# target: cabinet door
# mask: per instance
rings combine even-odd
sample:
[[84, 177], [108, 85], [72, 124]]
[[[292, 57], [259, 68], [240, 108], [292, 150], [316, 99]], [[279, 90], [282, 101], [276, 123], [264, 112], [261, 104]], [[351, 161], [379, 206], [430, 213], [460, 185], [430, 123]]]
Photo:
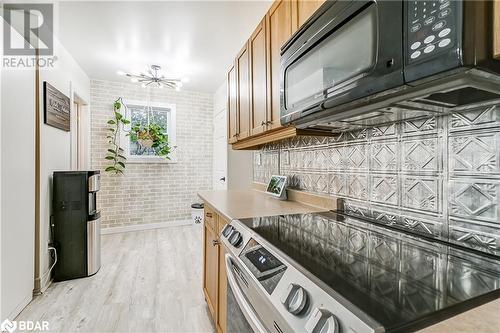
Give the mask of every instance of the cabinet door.
[[232, 66], [227, 75], [227, 96], [228, 100], [227, 104], [228, 116], [228, 142], [233, 143], [237, 141], [238, 130], [237, 107], [237, 94], [236, 87], [237, 89], [236, 78], [236, 71], [235, 66]]
[[[218, 247], [219, 254], [218, 275], [218, 286], [217, 319], [216, 324], [218, 333], [227, 333], [227, 277], [225, 260], [225, 256], [226, 252], [224, 246], [220, 243]], [[218, 235], [220, 235], [223, 228], [227, 223], [221, 216], [218, 216]]]
[[237, 93], [238, 132], [238, 140], [244, 139], [250, 135], [250, 108], [249, 65], [249, 59], [248, 44], [246, 44], [236, 57], [236, 71]]
[[293, 21], [296, 22], [296, 26], [293, 32], [294, 32], [300, 28], [314, 13], [326, 0], [296, 0], [295, 5], [293, 9], [294, 13], [293, 17]]
[[499, 59], [500, 59], [500, 0], [495, 0], [493, 4], [493, 40], [493, 54], [494, 58]]
[[218, 246], [214, 245], [213, 241], [217, 240], [217, 236], [214, 231], [205, 223], [204, 230], [204, 273], [203, 288], [207, 304], [210, 312], [213, 318], [216, 319], [216, 309], [218, 277]]
[[274, 3], [266, 16], [268, 36], [269, 43], [268, 62], [269, 70], [268, 68], [269, 78], [268, 92], [270, 101], [267, 118], [269, 122], [268, 129], [273, 129], [281, 127], [280, 118], [280, 50], [282, 46], [292, 35], [292, 2], [284, 0], [274, 1]]
[[267, 47], [266, 24], [265, 17], [259, 24], [249, 40], [250, 68], [250, 84], [251, 98], [250, 102], [251, 126], [251, 135], [259, 134], [265, 131], [267, 126], [267, 111], [268, 107], [267, 92]]

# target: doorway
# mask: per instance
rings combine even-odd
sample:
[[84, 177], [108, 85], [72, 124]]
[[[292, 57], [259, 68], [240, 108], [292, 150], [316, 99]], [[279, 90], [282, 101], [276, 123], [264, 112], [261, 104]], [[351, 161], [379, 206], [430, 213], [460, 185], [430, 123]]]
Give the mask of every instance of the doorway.
[[213, 104], [214, 108], [213, 127], [214, 131], [213, 142], [213, 190], [223, 190], [227, 189], [227, 114], [226, 105], [227, 99], [226, 90], [226, 86], [222, 85], [214, 95], [214, 102]]
[[90, 166], [89, 156], [90, 142], [90, 116], [88, 103], [87, 103], [75, 93], [73, 94], [72, 115], [71, 154], [71, 164], [72, 170], [88, 170]]

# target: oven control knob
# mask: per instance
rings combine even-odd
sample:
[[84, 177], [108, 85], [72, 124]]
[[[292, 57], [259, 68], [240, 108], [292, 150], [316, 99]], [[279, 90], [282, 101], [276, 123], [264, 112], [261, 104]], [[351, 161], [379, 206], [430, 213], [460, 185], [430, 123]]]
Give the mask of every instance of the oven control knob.
[[229, 237], [229, 243], [235, 247], [239, 247], [241, 245], [242, 241], [242, 237], [241, 233], [235, 230], [233, 230]]
[[281, 301], [287, 310], [289, 312], [294, 315], [299, 315], [304, 312], [307, 308], [308, 304], [308, 295], [306, 290], [299, 285], [295, 284], [290, 284], [286, 292], [281, 299]]
[[234, 229], [234, 227], [228, 224], [228, 225], [225, 226], [222, 231], [222, 235], [226, 238], [228, 238], [231, 233]]
[[312, 312], [311, 316], [308, 320], [305, 326], [305, 331], [308, 333], [340, 333], [340, 328], [336, 317], [330, 312], [324, 309], [316, 308]]

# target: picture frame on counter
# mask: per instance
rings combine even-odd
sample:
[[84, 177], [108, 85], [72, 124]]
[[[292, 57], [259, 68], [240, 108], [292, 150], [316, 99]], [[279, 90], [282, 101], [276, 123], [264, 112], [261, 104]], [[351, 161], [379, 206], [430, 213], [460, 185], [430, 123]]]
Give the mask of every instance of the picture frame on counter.
[[269, 181], [268, 185], [266, 189], [266, 193], [281, 200], [286, 200], [287, 198], [286, 185], [287, 187], [287, 176], [276, 175], [272, 175]]
[[43, 81], [43, 96], [44, 124], [69, 132], [70, 130], [70, 98], [65, 95], [46, 81]]

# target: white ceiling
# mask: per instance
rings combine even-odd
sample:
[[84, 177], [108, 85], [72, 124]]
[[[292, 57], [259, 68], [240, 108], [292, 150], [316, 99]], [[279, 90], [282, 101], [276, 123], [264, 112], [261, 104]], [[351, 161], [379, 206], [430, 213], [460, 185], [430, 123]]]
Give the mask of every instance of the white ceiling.
[[130, 71], [142, 71], [147, 65], [156, 64], [160, 65], [167, 76], [187, 77], [189, 80], [184, 89], [207, 92], [214, 92], [225, 79], [225, 74], [237, 53], [272, 3], [268, 1], [229, 1], [139, 2], [114, 1], [110, 2], [60, 2], [57, 16], [59, 23], [58, 35], [61, 42], [91, 78], [117, 81], [128, 80], [116, 74], [117, 70]]

